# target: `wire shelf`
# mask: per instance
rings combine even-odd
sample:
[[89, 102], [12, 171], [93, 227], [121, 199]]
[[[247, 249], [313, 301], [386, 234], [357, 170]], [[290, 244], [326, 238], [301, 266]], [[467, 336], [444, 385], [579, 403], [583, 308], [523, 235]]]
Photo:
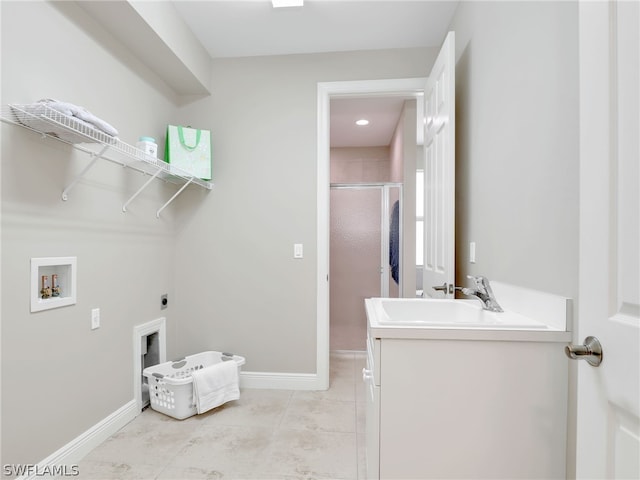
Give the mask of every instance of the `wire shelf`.
[[157, 215], [180, 193], [191, 183], [211, 191], [213, 186], [211, 182], [197, 178], [185, 171], [147, 154], [141, 150], [101, 131], [94, 128], [89, 124], [75, 117], [69, 116], [55, 110], [43, 103], [35, 104], [15, 104], [3, 105], [0, 112], [0, 120], [6, 123], [16, 125], [68, 144], [92, 157], [92, 161], [72, 184], [66, 187], [62, 195], [63, 200], [67, 200], [67, 195], [76, 183], [82, 178], [98, 159], [103, 159], [148, 175], [152, 177], [122, 208], [126, 212], [126, 207], [153, 179], [158, 178], [170, 183], [182, 185], [178, 192], [164, 205], [158, 210]]

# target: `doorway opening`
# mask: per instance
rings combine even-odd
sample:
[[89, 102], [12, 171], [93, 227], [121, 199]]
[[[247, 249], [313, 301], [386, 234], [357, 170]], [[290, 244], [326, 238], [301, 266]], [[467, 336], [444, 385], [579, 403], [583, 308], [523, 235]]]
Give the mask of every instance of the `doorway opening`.
[[[421, 107], [427, 78], [412, 78], [410, 79], [400, 79], [334, 82], [322, 82], [318, 84], [318, 99], [317, 186], [317, 263], [317, 374], [318, 388], [328, 388], [329, 384], [330, 324], [330, 174], [330, 100], [340, 98], [369, 97], [379, 96], [383, 97], [402, 96], [406, 98], [415, 98], [417, 107]], [[416, 117], [420, 119], [422, 110], [418, 110]], [[407, 195], [407, 188], [403, 194]]]

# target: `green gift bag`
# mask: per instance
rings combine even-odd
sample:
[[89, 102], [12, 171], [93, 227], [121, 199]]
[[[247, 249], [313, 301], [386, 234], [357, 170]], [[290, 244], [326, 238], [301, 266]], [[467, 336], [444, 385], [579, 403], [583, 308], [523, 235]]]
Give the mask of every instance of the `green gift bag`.
[[203, 180], [211, 180], [212, 176], [211, 145], [210, 132], [206, 130], [195, 129], [188, 127], [169, 125], [167, 127], [165, 150], [165, 156], [164, 160], [172, 166]]

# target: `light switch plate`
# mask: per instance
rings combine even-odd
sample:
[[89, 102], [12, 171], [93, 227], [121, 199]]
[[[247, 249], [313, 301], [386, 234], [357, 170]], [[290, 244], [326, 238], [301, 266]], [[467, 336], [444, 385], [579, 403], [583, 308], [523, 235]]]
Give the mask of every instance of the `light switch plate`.
[[92, 330], [96, 329], [100, 327], [100, 310], [99, 308], [95, 308], [91, 310], [91, 328]]
[[299, 259], [303, 258], [303, 244], [294, 244], [294, 258]]
[[470, 263], [475, 263], [476, 261], [476, 243], [474, 242], [470, 242], [469, 247], [469, 259]]

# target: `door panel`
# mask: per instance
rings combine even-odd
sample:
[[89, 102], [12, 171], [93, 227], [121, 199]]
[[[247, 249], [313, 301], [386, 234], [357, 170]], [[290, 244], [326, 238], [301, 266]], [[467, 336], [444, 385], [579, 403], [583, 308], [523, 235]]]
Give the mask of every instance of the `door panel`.
[[447, 296], [452, 296], [455, 273], [455, 242], [454, 238], [455, 218], [455, 49], [455, 35], [451, 31], [447, 36], [431, 72], [425, 88], [425, 183], [424, 194], [425, 200], [423, 288], [426, 296], [437, 296], [433, 286], [439, 286], [445, 283], [451, 286]]
[[597, 369], [581, 361], [578, 370], [577, 458], [577, 478], [640, 478], [640, 259], [639, 255], [640, 235], [639, 197], [640, 183], [639, 157], [640, 103], [639, 97], [640, 73], [640, 8], [638, 2], [579, 2], [580, 60], [580, 269], [578, 342], [590, 335], [597, 337], [603, 346], [603, 361]]

